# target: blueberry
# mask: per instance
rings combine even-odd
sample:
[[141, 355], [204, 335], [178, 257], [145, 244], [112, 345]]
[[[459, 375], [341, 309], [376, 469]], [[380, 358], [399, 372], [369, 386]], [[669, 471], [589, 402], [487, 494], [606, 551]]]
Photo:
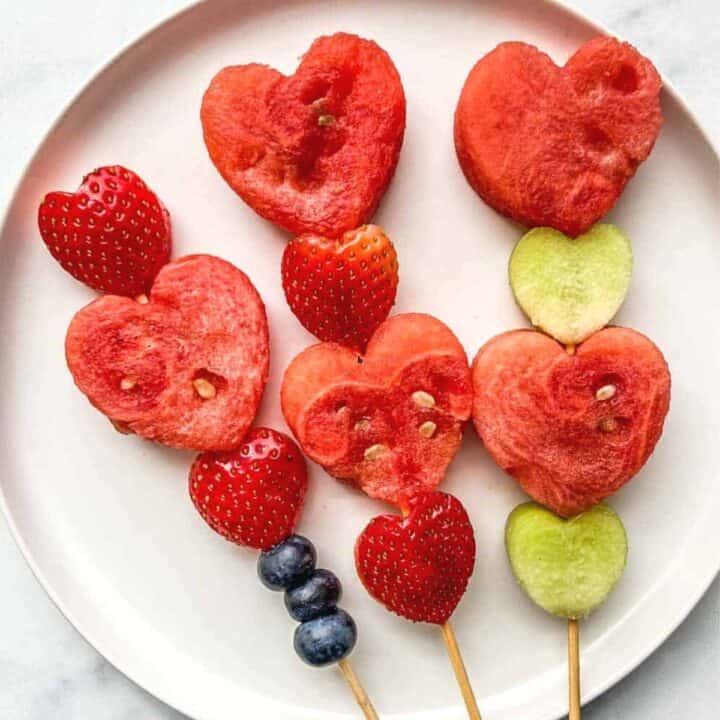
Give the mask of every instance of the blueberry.
[[300, 622], [305, 622], [326, 614], [334, 610], [341, 594], [341, 585], [334, 573], [324, 569], [317, 569], [303, 583], [285, 592], [285, 604], [289, 614], [296, 620]]
[[357, 637], [357, 631], [355, 623], [351, 616], [341, 609], [337, 609], [331, 613], [303, 623], [297, 627], [294, 637], [294, 648], [299, 657], [307, 664], [318, 667], [338, 662], [348, 655], [355, 645]]
[[285, 540], [269, 550], [260, 554], [257, 567], [260, 579], [265, 586], [272, 590], [287, 590], [303, 583], [312, 572], [315, 566], [316, 556], [315, 548], [307, 538], [299, 535], [291, 535]]

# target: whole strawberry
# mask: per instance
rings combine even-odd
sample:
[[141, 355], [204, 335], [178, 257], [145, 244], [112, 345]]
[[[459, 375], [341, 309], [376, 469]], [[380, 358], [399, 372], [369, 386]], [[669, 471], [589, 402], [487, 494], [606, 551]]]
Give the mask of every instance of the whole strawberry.
[[76, 193], [54, 192], [47, 194], [38, 210], [38, 223], [41, 235], [53, 257], [74, 277], [94, 289], [104, 293], [134, 297], [147, 292], [160, 268], [169, 261], [171, 246], [170, 215], [157, 197], [135, 173], [117, 165], [99, 168], [85, 177]]
[[200, 454], [192, 465], [189, 476], [189, 491], [196, 508], [210, 527], [228, 540], [237, 544], [267, 551], [291, 535], [300, 515], [308, 482], [306, 464], [302, 454], [294, 442], [284, 434], [268, 428], [257, 427], [250, 430], [241, 445], [232, 452]]
[[474, 566], [476, 548], [473, 530], [464, 507], [454, 496], [440, 492], [415, 495], [408, 503], [406, 516], [384, 515], [374, 518], [358, 538], [355, 550], [356, 567], [359, 577], [370, 594], [394, 613], [411, 620], [443, 625], [449, 619], [465, 591]]
[[362, 352], [376, 328], [385, 320], [395, 301], [398, 282], [398, 260], [393, 244], [380, 227], [373, 225], [366, 225], [346, 233], [338, 240], [307, 234], [298, 236], [287, 245], [282, 260], [282, 274], [283, 286], [289, 306], [304, 327], [322, 341], [332, 341]]

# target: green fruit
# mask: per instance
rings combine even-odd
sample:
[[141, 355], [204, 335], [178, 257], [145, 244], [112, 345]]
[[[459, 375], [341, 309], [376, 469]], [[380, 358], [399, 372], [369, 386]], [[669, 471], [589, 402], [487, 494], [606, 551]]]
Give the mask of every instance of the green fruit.
[[622, 575], [625, 567], [628, 547], [625, 529], [618, 515], [607, 505], [601, 504], [581, 514], [566, 520], [533, 502], [519, 505], [508, 517], [505, 536], [506, 547], [513, 571], [520, 584], [533, 601], [552, 614], [569, 618], [583, 618], [604, 602]]
[[617, 312], [627, 293], [632, 272], [633, 258], [630, 242], [617, 227], [607, 224], [598, 224], [585, 234], [573, 239], [551, 228], [535, 228], [523, 236], [517, 244], [510, 258], [509, 272], [511, 286], [517, 302], [533, 323], [563, 344], [577, 344], [607, 324]]

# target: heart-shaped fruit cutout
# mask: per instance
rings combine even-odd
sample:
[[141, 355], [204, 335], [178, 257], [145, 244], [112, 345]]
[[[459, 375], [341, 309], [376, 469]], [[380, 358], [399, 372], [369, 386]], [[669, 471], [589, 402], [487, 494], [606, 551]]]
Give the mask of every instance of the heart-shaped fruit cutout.
[[224, 179], [258, 214], [295, 234], [307, 232], [333, 237], [369, 221], [394, 173], [403, 139], [405, 123], [405, 100], [401, 80], [388, 54], [375, 43], [350, 34], [340, 33], [315, 40], [292, 77], [264, 65], [252, 64], [224, 68], [213, 79], [204, 96], [201, 111], [204, 137], [211, 159]]
[[570, 516], [582, 512], [618, 490], [638, 472], [652, 452], [660, 436], [670, 400], [670, 374], [662, 353], [648, 338], [629, 328], [609, 327], [591, 336], [570, 356], [560, 344], [540, 332], [528, 330], [512, 331], [493, 338], [480, 350], [473, 364], [473, 418], [477, 431], [495, 462], [513, 477], [532, 498], [561, 515]]
[[534, 503], [527, 503], [516, 507], [507, 519], [505, 536], [506, 548], [513, 572], [521, 586], [534, 602], [551, 614], [574, 619], [585, 617], [605, 601], [621, 577], [625, 568], [628, 549], [626, 533], [620, 517], [610, 508], [602, 504], [567, 520]]
[[231, 450], [239, 444], [256, 415], [268, 373], [269, 349], [267, 322], [263, 302], [247, 276], [228, 262], [205, 254], [183, 257], [163, 267], [152, 288], [150, 298], [140, 302], [111, 294], [92, 302], [74, 316], [66, 337], [66, 361], [77, 385], [95, 407], [121, 429], [170, 446], [200, 450]]
[[619, 309], [626, 295], [632, 273], [633, 256], [629, 241], [616, 226], [599, 224], [585, 234], [573, 239], [551, 228], [535, 228], [522, 237], [513, 251], [509, 266], [510, 283], [517, 302], [533, 324], [563, 343], [573, 345], [581, 342], [608, 323]]
[[300, 516], [308, 483], [305, 459], [296, 444], [285, 434], [263, 427], [254, 427], [247, 433], [240, 446], [229, 452], [204, 452], [197, 457], [189, 472], [189, 492], [196, 509], [211, 528], [228, 540], [237, 544], [262, 550], [269, 550], [291, 535]]
[[134, 297], [148, 291], [161, 267], [169, 261], [171, 248], [170, 216], [161, 201], [139, 176], [129, 169], [117, 165], [98, 168], [84, 177], [79, 189], [75, 193], [51, 192], [46, 195], [38, 210], [38, 224], [41, 235], [51, 254], [69, 274], [95, 290], [105, 293]]
[[520, 42], [505, 42], [479, 60], [467, 78], [455, 113], [455, 143], [459, 162], [471, 186], [495, 210], [529, 227], [550, 226], [574, 237], [586, 231], [612, 208], [625, 186], [652, 149], [663, 121], [659, 101], [661, 79], [653, 65], [630, 45], [612, 38], [598, 37], [581, 46], [562, 69], [536, 47]]
[[398, 260], [393, 244], [381, 228], [375, 225], [366, 225], [346, 233], [337, 240], [309, 234], [298, 236], [288, 243], [283, 254], [282, 269], [283, 288], [290, 308], [305, 328], [322, 341], [333, 341], [360, 351], [364, 350], [371, 335], [386, 318], [394, 303], [398, 284]]
[[295, 358], [285, 372], [281, 394], [283, 413], [305, 453], [335, 477], [353, 482], [370, 496], [401, 506], [413, 495], [437, 488], [460, 445], [463, 423], [469, 417], [472, 400], [470, 373], [465, 352], [454, 334], [439, 320], [424, 314], [402, 314], [390, 318], [381, 325], [370, 340], [366, 354], [361, 356], [336, 343], [323, 343], [310, 347]]
[[358, 538], [355, 549], [356, 566], [359, 577], [370, 594], [394, 613], [413, 621], [443, 624], [450, 618], [466, 589], [474, 567], [476, 549], [472, 525], [462, 504], [452, 496], [438, 491], [417, 496], [409, 500], [407, 517], [383, 515], [373, 519]]

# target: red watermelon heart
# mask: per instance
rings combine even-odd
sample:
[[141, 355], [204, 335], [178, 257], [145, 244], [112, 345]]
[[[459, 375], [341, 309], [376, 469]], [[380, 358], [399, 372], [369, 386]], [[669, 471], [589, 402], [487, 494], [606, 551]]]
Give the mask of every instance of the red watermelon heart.
[[651, 62], [629, 45], [612, 38], [598, 37], [581, 46], [562, 68], [533, 46], [519, 42], [505, 42], [479, 60], [470, 72], [464, 86], [455, 113], [455, 144], [459, 162], [471, 186], [487, 203], [501, 213], [528, 227], [549, 226], [575, 237], [589, 229], [613, 207], [640, 164], [649, 156], [663, 121], [659, 100], [661, 79]]
[[405, 124], [405, 100], [401, 80], [388, 54], [375, 43], [350, 34], [341, 33], [316, 39], [293, 75], [287, 76], [265, 65], [255, 64], [225, 67], [212, 80], [202, 100], [201, 117], [205, 142], [211, 159], [224, 179], [257, 213], [294, 234], [315, 233], [333, 238], [370, 220], [393, 175], [401, 148]]
[[440, 492], [433, 492], [411, 498], [408, 503], [408, 513], [406, 517], [383, 515], [373, 519], [358, 538], [355, 548], [355, 558], [358, 575], [369, 593], [391, 611], [414, 622], [426, 622], [442, 625], [450, 618], [466, 589], [474, 567], [476, 548], [473, 529], [463, 505], [453, 496]]
[[124, 432], [132, 432], [165, 445], [198, 450], [231, 450], [239, 444], [256, 415], [268, 374], [269, 347], [267, 322], [263, 302], [247, 276], [228, 262], [205, 254], [184, 257], [164, 266], [154, 282], [149, 300], [143, 303], [124, 297], [107, 295], [92, 302], [74, 316], [66, 336], [66, 361], [77, 385], [91, 403]]
[[449, 328], [433, 317], [421, 314], [401, 314], [387, 319], [373, 334], [364, 357], [336, 343], [323, 343], [312, 346], [296, 357], [287, 369], [282, 383], [281, 398], [284, 416], [305, 453], [334, 476], [352, 482], [370, 496], [404, 507], [409, 496], [436, 489], [460, 445], [463, 422], [469, 418], [472, 399], [470, 373], [464, 349]]
[[599, 331], [577, 347], [575, 355], [568, 354], [563, 346], [540, 332], [525, 330], [509, 331], [490, 340], [476, 355], [472, 371], [474, 392], [473, 418], [477, 431], [495, 462], [513, 477], [532, 498], [566, 518], [584, 511], [620, 489], [640, 470], [652, 452], [660, 436], [670, 400], [670, 373], [662, 353], [648, 338], [630, 328], [612, 327]]

